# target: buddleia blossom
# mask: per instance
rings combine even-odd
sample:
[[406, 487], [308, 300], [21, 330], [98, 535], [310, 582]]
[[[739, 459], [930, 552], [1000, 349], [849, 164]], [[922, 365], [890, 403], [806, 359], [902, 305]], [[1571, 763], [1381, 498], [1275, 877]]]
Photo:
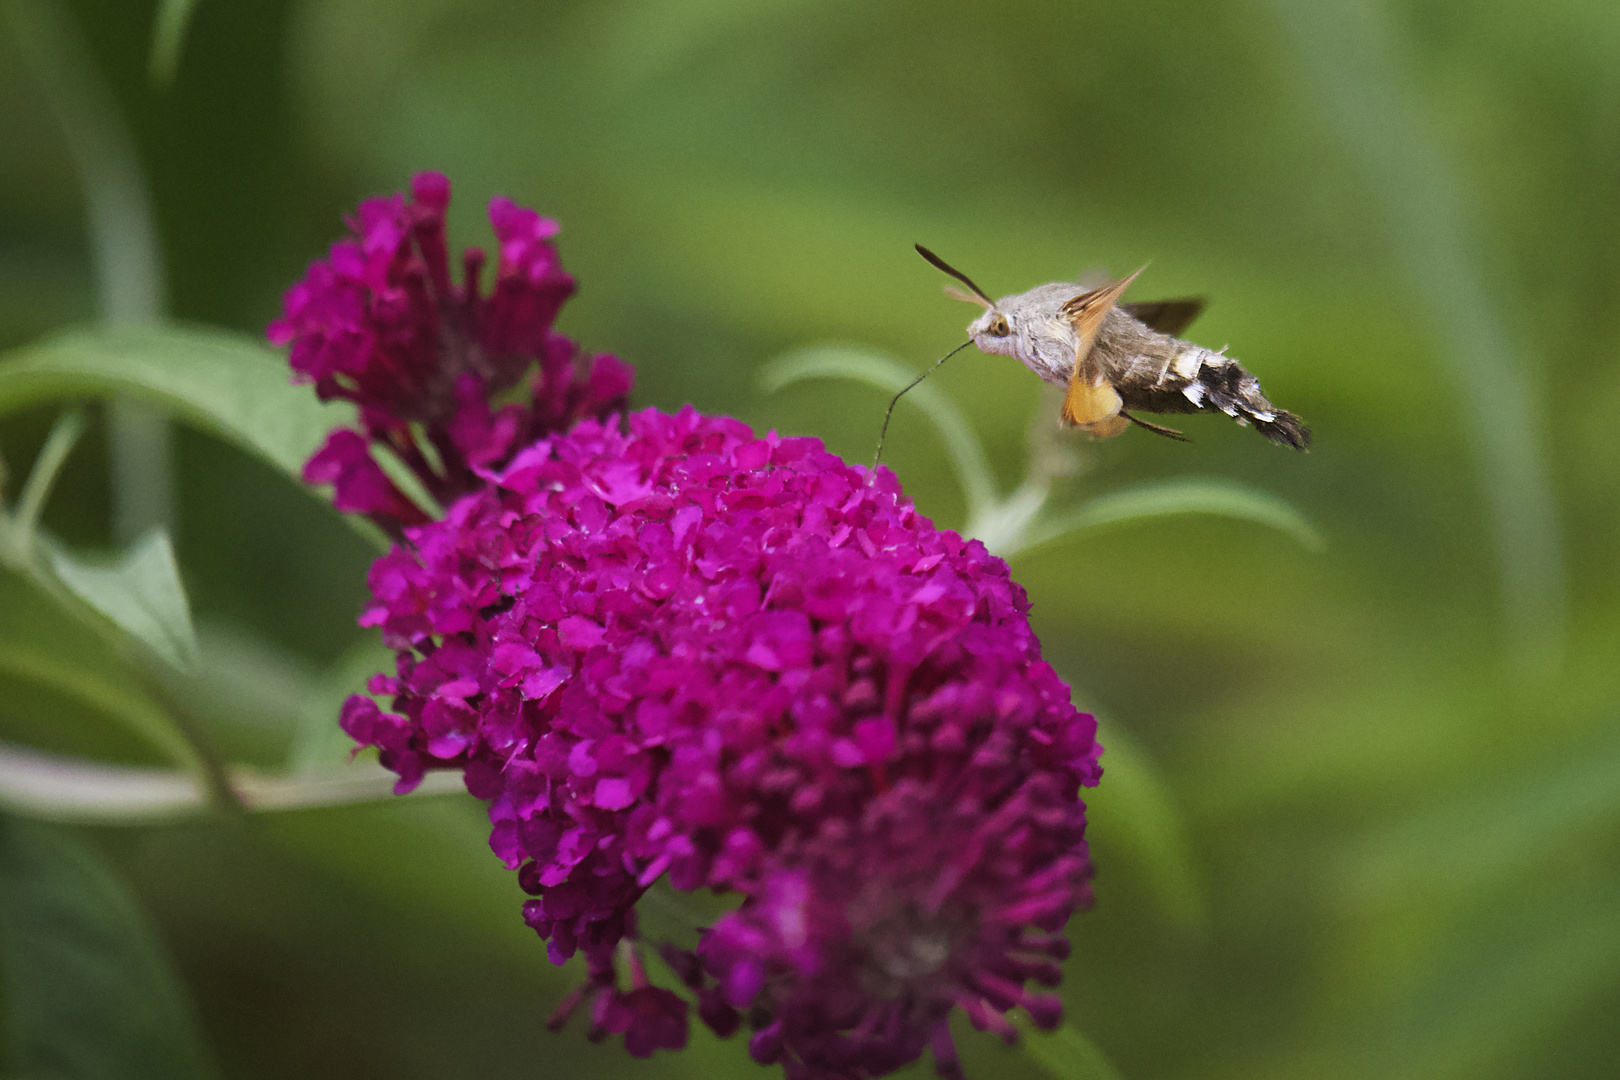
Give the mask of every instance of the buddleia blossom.
[[[491, 846], [530, 897], [521, 911], [558, 963], [583, 953], [587, 977], [555, 1019], [588, 1007], [594, 1036], [621, 1033], [633, 1055], [685, 1045], [689, 1006], [722, 1037], [747, 1025], [749, 1053], [795, 1077], [875, 1077], [931, 1051], [943, 1076], [960, 1074], [946, 1019], [959, 1007], [976, 1026], [1009, 1034], [1005, 1012], [1022, 1005], [1043, 1026], [1059, 1021], [1058, 1000], [1035, 989], [1059, 982], [1066, 918], [1089, 900], [1084, 808], [1077, 791], [1099, 778], [1094, 719], [1075, 710], [1027, 624], [1028, 601], [998, 558], [919, 516], [887, 470], [871, 476], [805, 438], [757, 437], [741, 422], [686, 410], [612, 415], [574, 406], [571, 426], [537, 427], [532, 406], [526, 430], [541, 437], [468, 466], [480, 484], [449, 505], [443, 520], [412, 524], [369, 574], [374, 599], [362, 616], [397, 654], [396, 673], [372, 677], [370, 693], [347, 702], [341, 724], [360, 746], [374, 746], [407, 792], [431, 769], [456, 769], [490, 809]], [[661, 879], [675, 892], [707, 890], [741, 899], [686, 948], [638, 938], [635, 905]], [[652, 986], [638, 949], [655, 944], [679, 982]]]
[[[295, 380], [312, 382], [320, 399], [343, 398], [359, 406], [362, 433], [339, 428], [306, 465], [305, 481], [333, 485], [338, 509], [368, 515], [397, 535], [400, 525], [421, 523], [427, 517], [378, 467], [368, 444], [379, 445], [405, 463], [436, 499], [446, 501], [479, 485], [476, 469], [502, 459], [544, 432], [566, 428], [575, 418], [621, 408], [633, 382], [631, 369], [611, 356], [582, 357], [575, 343], [551, 327], [576, 282], [562, 268], [552, 241], [558, 224], [501, 197], [491, 201], [489, 215], [499, 247], [493, 293], [481, 296], [478, 282], [487, 256], [477, 247], [463, 253], [461, 285], [452, 280], [444, 229], [450, 184], [440, 173], [417, 175], [409, 199], [399, 195], [367, 199], [347, 222], [351, 231], [284, 296], [284, 315], [269, 326], [270, 341], [289, 349]], [[492, 400], [511, 391], [533, 370], [527, 400], [492, 407]]]

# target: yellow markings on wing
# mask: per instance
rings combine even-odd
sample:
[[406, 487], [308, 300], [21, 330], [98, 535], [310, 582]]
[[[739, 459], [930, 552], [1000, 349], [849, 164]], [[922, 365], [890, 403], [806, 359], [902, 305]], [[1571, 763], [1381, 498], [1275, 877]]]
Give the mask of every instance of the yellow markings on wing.
[[1069, 382], [1061, 410], [1061, 416], [1064, 422], [1070, 425], [1083, 427], [1096, 433], [1095, 425], [1110, 424], [1113, 419], [1120, 419], [1122, 425], [1128, 425], [1128, 421], [1118, 416], [1123, 404], [1119, 394], [1106, 382], [1093, 382], [1083, 374], [1078, 373]]
[[1061, 411], [1064, 423], [1080, 427], [1099, 439], [1108, 438], [1121, 433], [1129, 424], [1129, 420], [1120, 415], [1123, 404], [1121, 396], [1104, 378], [1091, 354], [1106, 315], [1140, 273], [1140, 269], [1127, 277], [1074, 297], [1062, 306], [1060, 313], [1072, 323], [1078, 339], [1073, 374], [1070, 379]]

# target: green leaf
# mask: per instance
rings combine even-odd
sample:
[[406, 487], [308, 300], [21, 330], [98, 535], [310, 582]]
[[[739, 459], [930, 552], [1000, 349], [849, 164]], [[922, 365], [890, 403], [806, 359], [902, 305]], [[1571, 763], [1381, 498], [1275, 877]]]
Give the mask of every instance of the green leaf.
[[112, 324], [150, 324], [164, 309], [164, 274], [154, 213], [138, 151], [123, 118], [123, 111], [82, 38], [68, 5], [50, 0], [8, 0], [0, 9], [17, 46], [16, 55], [30, 68], [51, 116], [57, 122], [84, 201], [91, 261], [95, 276], [98, 315]]
[[1019, 1045], [1025, 1053], [1048, 1073], [1059, 1080], [1122, 1080], [1121, 1075], [1097, 1046], [1087, 1037], [1066, 1023], [1051, 1032], [1042, 1031], [1026, 1020], [1017, 1017], [1016, 1022], [1022, 1033]]
[[162, 326], [72, 330], [10, 353], [0, 364], [0, 414], [53, 400], [128, 394], [157, 403], [197, 428], [236, 444], [298, 480], [303, 464], [334, 427], [354, 422], [353, 408], [339, 403], [320, 404], [308, 387], [293, 387], [286, 361], [280, 354], [244, 336], [216, 330], [166, 325]]
[[1244, 520], [1272, 527], [1290, 535], [1309, 551], [1325, 550], [1324, 539], [1290, 504], [1269, 493], [1231, 482], [1193, 479], [1145, 485], [1093, 498], [1076, 509], [1038, 524], [1031, 534], [1025, 549], [1082, 529], [1178, 514], [1205, 514]]
[[112, 621], [117, 626], [178, 670], [190, 670], [196, 662], [197, 646], [188, 603], [167, 533], [156, 529], [130, 547], [121, 560], [112, 566], [90, 566], [60, 547], [51, 549], [51, 561], [57, 577], [78, 597]]
[[[854, 345], [825, 345], [790, 351], [767, 364], [758, 375], [761, 388], [769, 394], [800, 381], [818, 378], [844, 378], [864, 382], [892, 394], [904, 389], [918, 374], [880, 350]], [[951, 457], [967, 503], [970, 519], [980, 516], [997, 499], [994, 478], [979, 440], [959, 409], [943, 394], [925, 382], [914, 387], [903, 400], [916, 405], [934, 425]]]
[[648, 940], [670, 941], [682, 948], [695, 949], [700, 943], [703, 928], [714, 926], [723, 917], [739, 908], [746, 899], [741, 891], [718, 893], [709, 890], [677, 891], [665, 876], [653, 883], [637, 903], [638, 932]]
[[20, 1074], [88, 1080], [189, 1080], [215, 1076], [182, 989], [158, 941], [127, 890], [90, 850], [56, 827], [0, 816], [0, 966], [13, 1068]]
[[217, 742], [220, 753], [230, 761], [272, 767], [283, 764], [299, 722], [303, 704], [319, 686], [319, 669], [238, 622], [205, 621], [197, 626], [199, 658], [194, 678], [168, 682], [169, 691]]
[[175, 762], [189, 764], [195, 763], [195, 752], [171, 717], [143, 694], [108, 677], [107, 671], [84, 666], [81, 658], [71, 658], [0, 639], [0, 674], [27, 681], [69, 697], [117, 722]]

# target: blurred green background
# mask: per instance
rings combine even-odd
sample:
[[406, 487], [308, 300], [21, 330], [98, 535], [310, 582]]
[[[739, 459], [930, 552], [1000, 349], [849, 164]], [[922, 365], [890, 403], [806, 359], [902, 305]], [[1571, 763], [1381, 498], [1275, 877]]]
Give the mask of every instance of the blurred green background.
[[[919, 369], [960, 341], [973, 309], [950, 301], [910, 245], [923, 241], [995, 294], [1149, 262], [1132, 298], [1204, 294], [1212, 305], [1188, 336], [1236, 355], [1316, 431], [1310, 455], [1288, 453], [1214, 415], [1188, 419], [1189, 446], [1137, 432], [1079, 450], [1086, 467], [1053, 497], [1057, 507], [1147, 481], [1197, 476], [1242, 482], [1289, 500], [1327, 540], [1321, 553], [1251, 523], [1187, 515], [1087, 531], [1014, 558], [1048, 656], [1102, 720], [1111, 769], [1091, 803], [1098, 904], [1071, 924], [1070, 1019], [1131, 1079], [1612, 1077], [1620, 1051], [1620, 515], [1620, 9], [1610, 0], [1512, 4], [1455, 0], [1072, 3], [384, 0], [199, 0], [166, 78], [152, 72], [156, 4], [123, 0], [5, 0], [0, 29], [0, 346], [104, 315], [71, 116], [104, 115], [123, 125], [151, 199], [168, 314], [256, 336], [361, 196], [404, 188], [413, 170], [443, 169], [453, 181], [452, 239], [486, 245], [485, 201], [499, 192], [560, 219], [563, 261], [582, 283], [561, 328], [638, 366], [637, 405], [727, 412], [868, 461], [887, 395], [860, 382], [821, 380], [766, 394], [756, 375], [782, 352], [831, 341], [877, 346]], [[238, 1077], [752, 1076], [743, 1048], [709, 1041], [644, 1062], [541, 1025], [576, 973], [553, 969], [520, 919], [518, 886], [487, 851], [480, 806], [448, 794], [348, 807], [69, 832], [130, 891], [180, 977], [219, 1075]], [[378, 654], [354, 623], [372, 550], [324, 506], [245, 453], [182, 426], [174, 436], [173, 530], [206, 661], [191, 696], [232, 760], [277, 768]], [[82, 699], [0, 663], [0, 740], [112, 762], [161, 761]], [[931, 381], [966, 412], [1005, 490], [1017, 484], [1040, 388], [1015, 362], [966, 351]], [[43, 518], [69, 544], [108, 548], [117, 533], [100, 406]], [[902, 404], [885, 455], [925, 513], [956, 528], [966, 509], [934, 428]], [[44, 644], [117, 682], [123, 669], [17, 577], [0, 574], [0, 639]], [[0, 415], [9, 501], [57, 414], [55, 404]], [[1029, 1060], [977, 1041], [965, 1053], [977, 1076], [1034, 1069]], [[64, 32], [41, 46], [40, 18]]]

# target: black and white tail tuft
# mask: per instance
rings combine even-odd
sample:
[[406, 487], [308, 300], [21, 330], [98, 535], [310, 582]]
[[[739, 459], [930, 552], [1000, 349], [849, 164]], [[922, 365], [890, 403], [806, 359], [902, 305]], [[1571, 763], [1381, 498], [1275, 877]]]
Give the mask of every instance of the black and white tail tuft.
[[1191, 399], [1198, 393], [1204, 408], [1219, 410], [1243, 423], [1253, 424], [1257, 431], [1275, 443], [1304, 451], [1310, 446], [1311, 430], [1295, 415], [1272, 405], [1262, 392], [1258, 380], [1234, 360], [1220, 357], [1218, 361], [1203, 363], [1187, 395]]

